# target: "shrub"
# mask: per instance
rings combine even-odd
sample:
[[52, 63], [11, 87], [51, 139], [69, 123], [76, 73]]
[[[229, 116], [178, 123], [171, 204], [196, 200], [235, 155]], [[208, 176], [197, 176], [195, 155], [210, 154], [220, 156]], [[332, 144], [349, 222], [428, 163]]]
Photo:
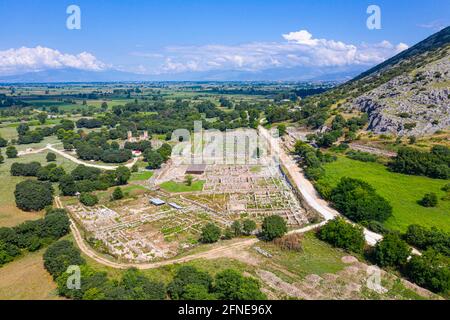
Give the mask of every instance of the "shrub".
[[252, 234], [253, 231], [256, 230], [256, 224], [253, 220], [249, 219], [245, 219], [242, 224], [242, 229], [245, 235], [249, 235]]
[[118, 188], [115, 188], [112, 194], [112, 199], [114, 200], [118, 200], [123, 199], [124, 195], [121, 188], [120, 187], [116, 187]]
[[426, 250], [431, 248], [445, 255], [450, 256], [450, 234], [438, 229], [434, 227], [430, 229], [417, 225], [410, 225], [407, 230], [404, 236], [405, 241], [409, 244], [421, 250]]
[[10, 168], [10, 174], [13, 176], [37, 176], [38, 171], [41, 169], [41, 164], [38, 162], [33, 162], [29, 163], [13, 163]]
[[430, 249], [423, 253], [422, 256], [413, 255], [405, 267], [404, 274], [412, 281], [421, 286], [429, 289], [437, 293], [441, 293], [448, 294], [450, 289], [450, 270], [448, 267], [450, 262], [448, 257], [444, 256], [433, 249]]
[[334, 246], [353, 252], [358, 253], [362, 253], [364, 249], [365, 243], [364, 233], [362, 228], [348, 223], [342, 218], [338, 218], [328, 222], [328, 223], [319, 230], [318, 235], [319, 239], [327, 242]]
[[264, 219], [262, 226], [262, 230], [261, 235], [263, 239], [267, 241], [271, 241], [275, 239], [276, 238], [282, 237], [287, 231], [287, 225], [285, 220], [281, 217], [277, 215], [273, 215], [265, 218]]
[[385, 236], [375, 247], [374, 256], [376, 263], [382, 267], [396, 267], [404, 265], [411, 254], [412, 249], [408, 245], [405, 241], [402, 240], [398, 234], [393, 233]]
[[233, 236], [237, 237], [241, 236], [243, 232], [243, 228], [241, 223], [237, 220], [233, 222], [231, 226], [231, 231], [233, 234]]
[[303, 238], [301, 234], [293, 234], [289, 235], [286, 235], [280, 238], [277, 238], [274, 240], [274, 244], [281, 248], [283, 250], [291, 251], [295, 251], [299, 252], [302, 251], [302, 244], [301, 242]]
[[80, 202], [83, 204], [87, 206], [93, 206], [97, 204], [98, 203], [98, 199], [97, 196], [94, 195], [89, 193], [81, 193], [80, 198]]
[[56, 161], [56, 154], [51, 152], [49, 152], [46, 156], [47, 163], [48, 162], [52, 162]]
[[347, 152], [346, 156], [351, 159], [364, 162], [375, 162], [378, 160], [378, 156], [366, 152], [356, 151], [351, 151]]
[[419, 204], [424, 207], [436, 207], [438, 203], [438, 199], [436, 194], [434, 193], [427, 193], [420, 201], [419, 199]]
[[254, 278], [244, 277], [236, 271], [231, 269], [227, 269], [217, 274], [215, 278], [214, 287], [214, 292], [219, 300], [262, 300], [267, 298], [260, 290], [260, 285], [258, 281]]
[[16, 158], [18, 157], [18, 153], [17, 149], [13, 146], [8, 146], [6, 149], [5, 155], [6, 154], [8, 158]]
[[218, 241], [221, 235], [221, 231], [219, 227], [212, 223], [209, 223], [202, 228], [201, 238], [201, 242], [206, 243], [213, 243]]
[[79, 252], [70, 241], [62, 240], [50, 245], [46, 251], [43, 256], [45, 269], [52, 275], [54, 279], [57, 279], [61, 274], [65, 272], [70, 265], [80, 265], [85, 263]]
[[190, 266], [183, 266], [178, 269], [176, 274], [171, 282], [168, 286], [168, 293], [171, 298], [175, 300], [182, 299], [184, 295], [188, 285], [193, 285], [198, 286], [204, 288], [208, 293], [212, 286], [213, 279], [208, 273], [198, 270], [194, 267]]
[[53, 189], [50, 183], [31, 180], [27, 180], [17, 184], [14, 193], [15, 197], [15, 201], [18, 208], [25, 211], [39, 211], [43, 209], [47, 206], [53, 204]]

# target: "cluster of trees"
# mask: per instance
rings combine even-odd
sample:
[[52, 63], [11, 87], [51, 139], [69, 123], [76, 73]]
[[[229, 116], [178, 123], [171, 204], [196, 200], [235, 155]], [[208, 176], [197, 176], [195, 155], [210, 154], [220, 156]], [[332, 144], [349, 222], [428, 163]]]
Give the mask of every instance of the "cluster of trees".
[[383, 222], [389, 218], [392, 214], [392, 207], [387, 200], [376, 193], [375, 189], [366, 182], [358, 179], [343, 177], [335, 188], [331, 191], [330, 199], [335, 208], [352, 220], [356, 222], [369, 221], [374, 220], [379, 222]]
[[[365, 243], [363, 231], [360, 227], [354, 226], [339, 218], [329, 222], [317, 232], [319, 238], [337, 247], [360, 254], [364, 253], [381, 267], [395, 269], [414, 282], [437, 293], [449, 294], [450, 287], [449, 248], [449, 236], [440, 231], [434, 230], [430, 230], [417, 226], [410, 226], [406, 234], [402, 235], [393, 232], [386, 234], [382, 240], [378, 242], [374, 248], [365, 250]], [[416, 255], [412, 254], [412, 249], [408, 243], [422, 249], [426, 250], [420, 255]]]
[[346, 154], [347, 157], [354, 160], [365, 162], [375, 162], [378, 160], [378, 156], [370, 153], [358, 151], [355, 151], [351, 150], [353, 151], [348, 151]]
[[328, 163], [336, 160], [336, 157], [331, 155], [327, 153], [324, 153], [319, 150], [314, 148], [308, 144], [301, 141], [297, 141], [294, 147], [294, 154], [299, 157], [299, 164], [303, 167], [305, 174], [307, 178], [314, 181], [318, 181], [326, 173], [322, 166], [324, 163]]
[[35, 251], [49, 244], [65, 235], [69, 232], [70, 222], [66, 212], [64, 209], [49, 209], [46, 213], [45, 218], [31, 221], [27, 221], [15, 227], [11, 228], [4, 227], [0, 228], [0, 266], [13, 260], [17, 257], [20, 256], [23, 250], [27, 250], [31, 252]]
[[17, 128], [18, 136], [17, 142], [20, 144], [25, 144], [38, 143], [42, 141], [46, 137], [56, 134], [58, 130], [63, 129], [68, 130], [72, 130], [74, 127], [74, 123], [69, 120], [61, 120], [60, 124], [50, 127], [39, 127], [33, 130], [32, 131], [27, 123], [23, 123], [19, 124]]
[[103, 124], [104, 123], [100, 120], [95, 118], [91, 119], [87, 118], [80, 118], [76, 123], [77, 128], [86, 128], [90, 129], [97, 128], [101, 128]]
[[365, 244], [365, 240], [363, 230], [363, 228], [346, 222], [343, 218], [338, 218], [328, 222], [328, 223], [319, 230], [317, 234], [319, 239], [329, 243], [336, 247], [344, 249], [351, 252], [360, 253], [364, 252]]
[[[230, 239], [244, 235], [250, 235], [254, 233], [257, 227], [256, 223], [250, 219], [244, 219], [242, 222], [238, 220], [234, 221], [231, 226], [226, 228], [223, 233], [221, 229], [213, 223], [209, 223], [204, 226], [201, 231], [200, 241], [204, 243], [213, 243], [218, 241], [221, 237], [224, 239]], [[266, 241], [271, 241], [277, 238], [283, 237], [287, 232], [288, 230], [286, 222], [283, 218], [277, 215], [273, 215], [264, 218], [259, 235], [260, 238]]]
[[168, 143], [164, 143], [158, 150], [153, 150], [149, 148], [144, 151], [144, 160], [148, 163], [148, 167], [151, 169], [159, 169], [163, 163], [164, 163], [169, 160], [172, 152], [172, 148]]
[[43, 166], [38, 162], [32, 162], [30, 163], [13, 163], [10, 168], [10, 172], [12, 176], [16, 176], [37, 177], [39, 181], [59, 182], [62, 177], [66, 174], [64, 168], [53, 163]]
[[168, 293], [171, 299], [176, 300], [259, 300], [266, 299], [266, 296], [261, 292], [259, 283], [256, 279], [242, 276], [240, 273], [232, 269], [227, 269], [216, 274], [214, 278], [206, 272], [201, 271], [191, 266], [183, 266], [178, 269], [176, 274], [168, 286]]
[[443, 146], [434, 146], [431, 150], [431, 152], [425, 152], [409, 147], [403, 147], [399, 149], [397, 155], [389, 165], [392, 171], [413, 175], [421, 175], [441, 179], [448, 179], [450, 176], [450, 148]]
[[26, 180], [21, 182], [16, 185], [14, 193], [16, 205], [18, 208], [24, 211], [39, 211], [52, 204], [54, 191], [52, 186], [50, 182], [44, 182], [33, 180]]
[[97, 168], [87, 167], [83, 165], [78, 165], [72, 172], [61, 177], [59, 181], [59, 188], [62, 194], [66, 196], [73, 196], [78, 192], [82, 194], [85, 193], [89, 193], [98, 190], [105, 190], [113, 186], [126, 185], [131, 176], [131, 171], [127, 167], [121, 166], [113, 171], [103, 171]]
[[126, 162], [132, 158], [132, 152], [127, 149], [122, 149], [116, 148], [112, 145], [107, 145], [104, 150], [105, 145], [99, 146], [89, 142], [79, 142], [75, 145], [77, 154], [80, 159], [87, 160], [93, 160], [97, 161], [100, 160], [106, 163], [122, 163]]
[[[214, 278], [208, 273], [189, 266], [183, 266], [179, 268], [171, 282], [166, 286], [163, 282], [151, 280], [136, 269], [129, 269], [124, 272], [119, 280], [109, 279], [105, 272], [98, 272], [89, 267], [71, 242], [64, 240], [51, 244], [44, 255], [44, 266], [57, 283], [59, 294], [68, 298], [82, 300], [162, 300], [168, 298], [175, 300], [181, 299], [188, 300], [210, 300], [214, 299], [231, 300], [256, 300], [267, 298], [260, 290], [260, 286], [257, 280], [243, 276], [234, 270], [228, 269], [218, 273]], [[69, 289], [66, 284], [70, 273], [66, 272], [68, 267], [73, 265], [80, 266], [81, 280], [81, 289]]]

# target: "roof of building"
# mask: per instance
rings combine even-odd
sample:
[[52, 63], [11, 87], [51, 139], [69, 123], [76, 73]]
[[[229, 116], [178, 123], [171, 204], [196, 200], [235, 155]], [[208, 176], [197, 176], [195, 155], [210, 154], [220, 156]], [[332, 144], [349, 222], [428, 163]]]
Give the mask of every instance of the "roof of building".
[[166, 204], [164, 203], [166, 202], [161, 199], [157, 198], [154, 198], [150, 199], [150, 202], [155, 205], [161, 205]]
[[183, 207], [175, 203], [172, 202], [167, 204], [171, 205], [170, 206], [176, 209], [183, 209]]
[[189, 165], [186, 171], [187, 172], [202, 172], [206, 170], [206, 164], [192, 164], [190, 165]]

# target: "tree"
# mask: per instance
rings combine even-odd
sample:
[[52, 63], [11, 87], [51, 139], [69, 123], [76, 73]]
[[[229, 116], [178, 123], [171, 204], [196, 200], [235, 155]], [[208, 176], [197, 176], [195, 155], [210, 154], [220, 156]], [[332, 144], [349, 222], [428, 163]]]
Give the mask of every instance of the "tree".
[[287, 131], [286, 126], [285, 124], [281, 124], [277, 126], [277, 129], [280, 137], [284, 136], [285, 134], [286, 136]]
[[330, 198], [337, 210], [349, 218], [357, 222], [373, 220], [382, 222], [389, 218], [392, 214], [392, 206], [383, 197], [379, 196], [369, 184], [361, 180], [344, 177], [332, 191]]
[[164, 162], [165, 162], [170, 158], [172, 151], [172, 147], [167, 143], [163, 143], [162, 145], [157, 151], [162, 157]]
[[124, 196], [124, 195], [121, 188], [120, 187], [116, 187], [113, 192], [112, 195], [112, 199], [115, 200], [119, 200], [123, 198]]
[[396, 267], [404, 265], [411, 254], [412, 249], [408, 245], [405, 241], [402, 240], [398, 234], [392, 233], [386, 235], [375, 247], [374, 256], [376, 263], [382, 267]]
[[53, 276], [53, 279], [57, 279], [60, 275], [64, 273], [70, 265], [81, 265], [85, 263], [79, 252], [70, 241], [63, 240], [54, 243], [50, 245], [44, 254], [44, 266], [47, 271]]
[[428, 193], [424, 195], [424, 196], [420, 201], [419, 199], [419, 204], [423, 206], [424, 207], [436, 207], [438, 203], [438, 198], [436, 194], [434, 193]]
[[184, 288], [183, 292], [180, 297], [181, 300], [213, 300], [216, 298], [214, 294], [210, 293], [206, 287], [198, 284], [187, 284]]
[[24, 123], [20, 123], [17, 128], [18, 135], [21, 136], [25, 135], [30, 129], [28, 125], [29, 124]]
[[348, 223], [342, 218], [337, 218], [330, 221], [324, 226], [319, 230], [318, 234], [319, 239], [327, 242], [336, 247], [340, 248], [357, 253], [362, 253], [364, 249], [365, 243], [364, 233], [362, 228]]
[[243, 222], [242, 227], [244, 234], [249, 235], [257, 228], [256, 224], [253, 220], [249, 219], [245, 219]]
[[233, 234], [233, 236], [238, 237], [242, 235], [242, 224], [237, 220], [233, 222], [231, 226], [231, 230]]
[[1, 152], [1, 149], [0, 151], [0, 164], [4, 163], [4, 157]]
[[441, 293], [448, 294], [450, 287], [450, 271], [449, 267], [450, 259], [443, 255], [432, 249], [430, 249], [422, 253], [423, 256], [413, 255], [406, 265], [404, 273], [405, 273], [407, 277], [420, 286], [427, 288], [437, 293]]
[[0, 148], [6, 147], [8, 143], [8, 141], [0, 136]]
[[59, 188], [61, 192], [64, 196], [73, 196], [75, 195], [77, 191], [77, 187], [76, 186], [75, 181], [71, 175], [67, 175], [62, 176], [59, 181]]
[[137, 173], [139, 170], [139, 166], [136, 164], [134, 164], [131, 169], [132, 174], [133, 173]]
[[123, 166], [119, 166], [115, 171], [115, 175], [116, 179], [118, 185], [126, 185], [131, 176], [131, 172], [127, 167]]
[[168, 286], [168, 293], [171, 298], [175, 300], [182, 299], [186, 290], [188, 285], [194, 285], [198, 287], [203, 287], [208, 293], [212, 286], [212, 277], [208, 273], [198, 270], [194, 267], [190, 266], [182, 266], [177, 270], [176, 274], [171, 282]]
[[191, 175], [186, 175], [185, 180], [186, 185], [188, 186], [192, 186], [193, 180], [193, 176]]
[[83, 204], [87, 206], [93, 206], [97, 204], [98, 203], [98, 199], [97, 196], [94, 195], [89, 193], [81, 193], [80, 198], [80, 202]]
[[15, 201], [18, 208], [24, 211], [39, 211], [43, 209], [47, 206], [53, 204], [53, 189], [50, 183], [37, 181], [33, 180], [26, 180], [17, 184], [14, 193], [15, 197]]
[[206, 243], [213, 243], [218, 241], [221, 235], [221, 231], [219, 227], [212, 223], [208, 223], [202, 228], [201, 237], [201, 242]]
[[40, 113], [36, 115], [38, 116], [36, 116], [38, 120], [42, 125], [46, 123], [47, 117], [47, 113], [43, 112]]
[[287, 225], [285, 220], [281, 217], [277, 215], [273, 215], [265, 218], [264, 219], [262, 226], [262, 237], [267, 241], [271, 241], [276, 238], [281, 237], [287, 232]]
[[164, 161], [164, 160], [160, 153], [157, 152], [152, 150], [148, 150], [145, 155], [145, 158], [148, 163], [148, 167], [151, 169], [159, 169]]
[[56, 161], [56, 154], [51, 152], [49, 152], [46, 156], [47, 163], [48, 162], [52, 162]]
[[8, 146], [6, 150], [6, 154], [8, 158], [16, 158], [18, 157], [18, 153], [17, 149], [13, 146]]
[[267, 297], [260, 291], [260, 286], [259, 282], [255, 279], [247, 277], [243, 277], [241, 274], [236, 271], [231, 269], [227, 269], [217, 274], [215, 278], [214, 287], [214, 292], [219, 300], [262, 300]]

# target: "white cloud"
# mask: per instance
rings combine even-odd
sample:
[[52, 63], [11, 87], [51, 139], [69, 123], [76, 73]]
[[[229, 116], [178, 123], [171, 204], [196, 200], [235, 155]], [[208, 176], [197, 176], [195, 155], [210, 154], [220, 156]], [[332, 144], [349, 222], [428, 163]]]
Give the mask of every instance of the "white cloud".
[[[217, 70], [230, 70], [259, 71], [279, 67], [341, 67], [359, 65], [365, 65], [370, 66], [379, 63], [408, 48], [407, 44], [401, 43], [395, 45], [385, 40], [379, 43], [354, 45], [334, 40], [314, 38], [306, 29], [281, 35], [287, 41], [281, 42], [268, 42], [246, 43], [238, 45], [213, 45], [191, 46], [178, 46], [168, 47], [161, 53], [157, 53], [159, 58], [161, 54], [165, 56], [163, 64], [158, 68], [152, 69], [156, 73], [166, 73], [189, 72]], [[132, 53], [134, 55], [151, 57], [155, 53]]]
[[61, 53], [60, 51], [40, 46], [38, 46], [34, 48], [23, 47], [16, 49], [11, 49], [3, 51], [0, 51], [0, 74], [4, 75], [38, 71], [52, 69], [71, 68], [94, 71], [100, 71], [106, 69], [108, 66], [86, 51], [75, 55]]

